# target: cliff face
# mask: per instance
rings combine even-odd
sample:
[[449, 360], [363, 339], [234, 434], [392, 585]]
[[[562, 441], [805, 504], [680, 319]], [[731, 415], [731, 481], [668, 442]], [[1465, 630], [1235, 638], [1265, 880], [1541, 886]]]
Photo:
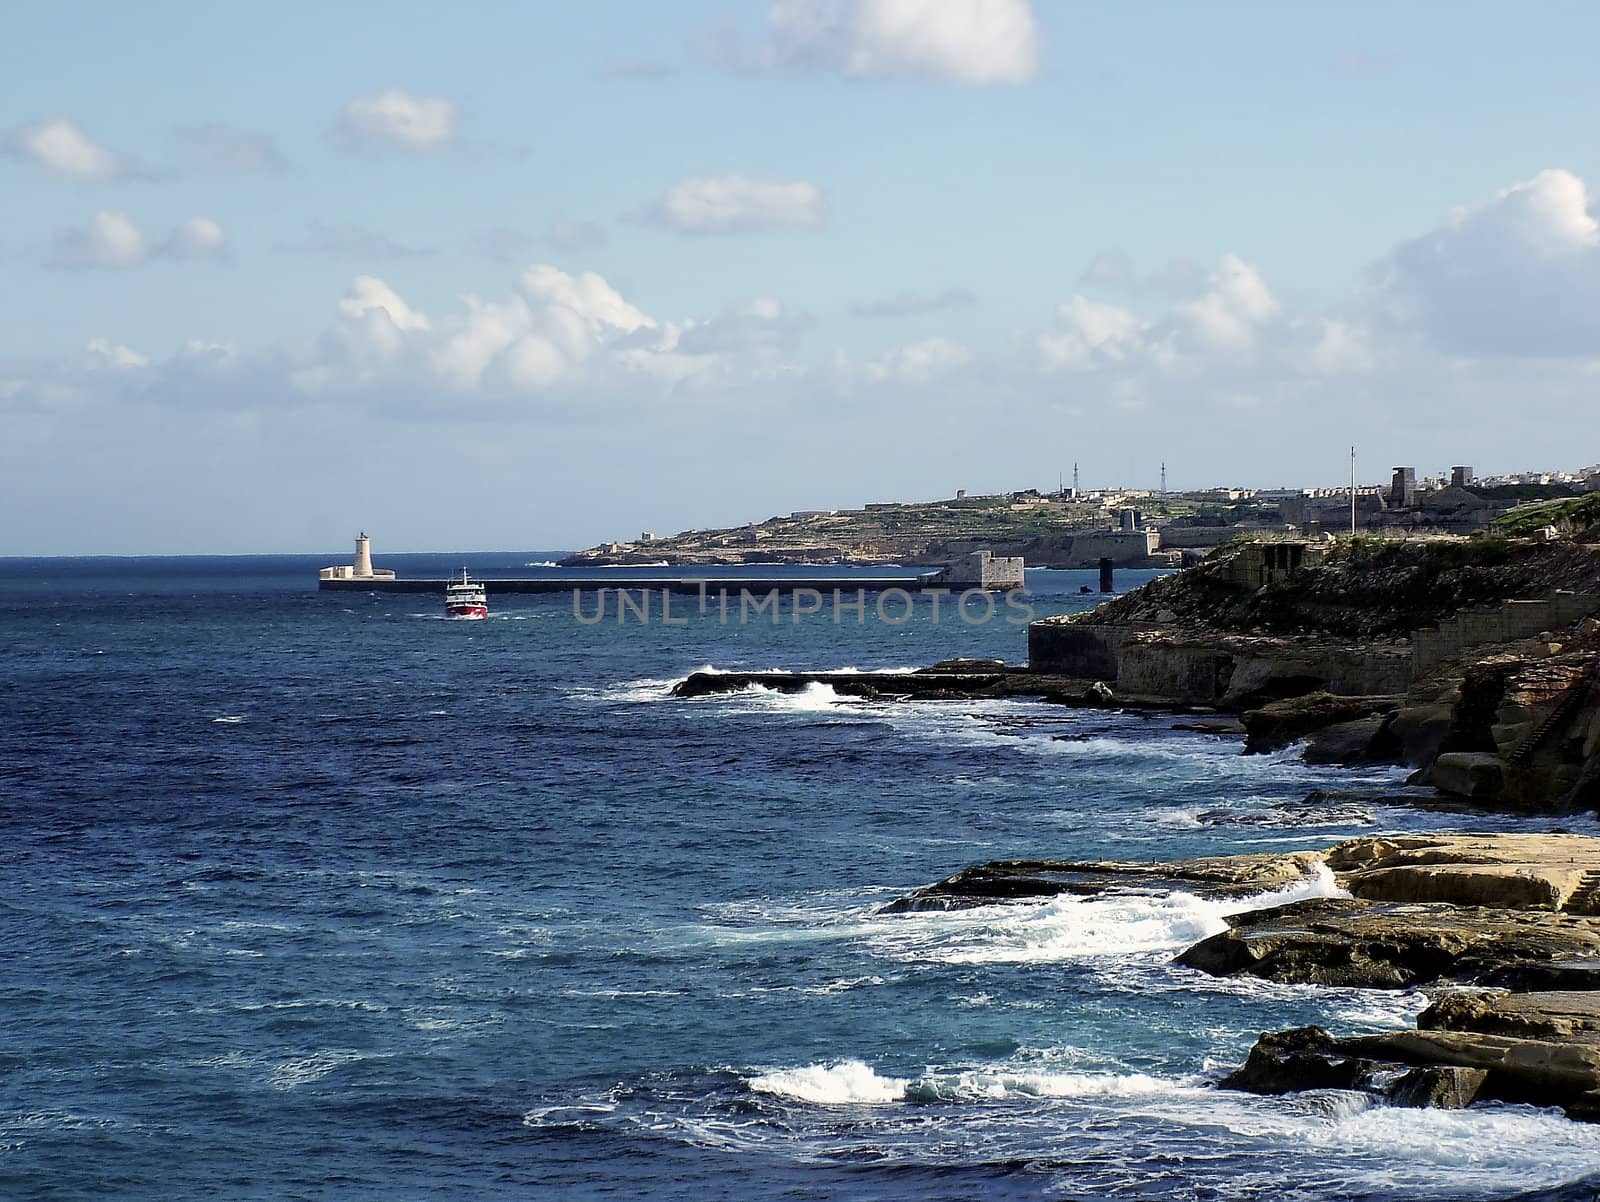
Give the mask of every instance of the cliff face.
[[1240, 587], [1236, 560], [1248, 550], [1239, 544], [1221, 549], [1204, 563], [1108, 602], [1080, 620], [1090, 625], [1173, 625], [1222, 634], [1306, 636], [1366, 640], [1398, 638], [1467, 610], [1511, 600], [1539, 598], [1561, 589], [1582, 592], [1600, 589], [1600, 547], [1572, 542], [1515, 541], [1492, 537], [1462, 540], [1343, 540], [1323, 546], [1321, 561], [1282, 575], [1259, 588]]
[[1034, 623], [1029, 630], [1029, 665], [1036, 670], [1105, 681], [1122, 700], [1213, 706], [1242, 713], [1250, 750], [1265, 751], [1310, 736], [1306, 756], [1326, 762], [1399, 761], [1419, 769], [1412, 782], [1475, 801], [1526, 811], [1600, 807], [1600, 619], [1600, 548], [1582, 544], [1480, 540], [1375, 544], [1358, 540], [1295, 560], [1281, 550], [1228, 548], [1213, 562], [1152, 583], [1088, 614]]

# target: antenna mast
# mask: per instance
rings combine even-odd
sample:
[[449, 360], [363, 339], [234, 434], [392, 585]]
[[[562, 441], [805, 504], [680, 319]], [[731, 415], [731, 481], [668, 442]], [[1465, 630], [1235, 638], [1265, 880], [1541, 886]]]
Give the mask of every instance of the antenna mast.
[[1353, 539], [1356, 533], [1356, 500], [1355, 477], [1356, 449], [1352, 444], [1350, 451], [1350, 533]]

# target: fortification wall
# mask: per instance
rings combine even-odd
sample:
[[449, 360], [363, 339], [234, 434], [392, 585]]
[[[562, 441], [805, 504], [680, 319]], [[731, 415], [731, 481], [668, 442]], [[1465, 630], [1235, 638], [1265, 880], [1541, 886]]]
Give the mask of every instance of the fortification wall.
[[1509, 601], [1499, 606], [1462, 612], [1433, 628], [1416, 630], [1412, 637], [1414, 672], [1420, 676], [1476, 647], [1534, 637], [1542, 632], [1563, 630], [1600, 610], [1600, 595], [1589, 593], [1557, 593], [1547, 598]]

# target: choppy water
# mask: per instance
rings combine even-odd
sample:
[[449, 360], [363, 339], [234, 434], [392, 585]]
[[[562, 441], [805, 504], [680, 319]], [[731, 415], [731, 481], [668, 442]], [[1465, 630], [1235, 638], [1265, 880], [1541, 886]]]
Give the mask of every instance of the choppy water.
[[[0, 942], [0, 1196], [11, 1198], [394, 1198], [927, 1199], [1108, 1197], [1203, 1199], [1492, 1198], [1600, 1169], [1600, 1130], [1524, 1107], [1454, 1113], [1389, 1110], [1340, 1094], [1263, 1100], [1208, 1088], [1262, 1030], [1316, 1020], [1349, 1032], [1409, 1024], [1422, 996], [1213, 980], [1166, 963], [1177, 949], [1219, 928], [1224, 907], [1187, 896], [1061, 901], [889, 918], [874, 910], [898, 894], [983, 859], [1026, 856], [1151, 857], [1322, 845], [1355, 832], [1438, 828], [1450, 819], [1421, 809], [1295, 804], [1314, 788], [1398, 784], [1397, 773], [1319, 770], [1147, 719], [1030, 704], [872, 704], [841, 701], [826, 690], [675, 702], [667, 687], [695, 667], [892, 667], [957, 655], [1023, 656], [1020, 627], [930, 621], [925, 603], [908, 624], [720, 624], [712, 614], [681, 627], [575, 623], [567, 598], [499, 598], [487, 623], [445, 623], [431, 597], [316, 594], [308, 559], [0, 562]], [[1036, 573], [1039, 613], [1073, 608], [1084, 573]], [[518, 574], [550, 553], [472, 557], [480, 574]], [[398, 559], [404, 575], [443, 574], [453, 563]]]

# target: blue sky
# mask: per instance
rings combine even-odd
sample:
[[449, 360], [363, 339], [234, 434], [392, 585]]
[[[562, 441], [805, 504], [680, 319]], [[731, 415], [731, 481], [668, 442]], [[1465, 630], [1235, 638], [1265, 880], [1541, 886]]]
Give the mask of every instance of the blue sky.
[[1582, 466], [1598, 459], [1594, 399], [1600, 379], [1600, 83], [1591, 67], [1600, 11], [1583, 4], [1030, 4], [1023, 0], [705, 0], [671, 5], [36, 5], [7, 12], [0, 83], [0, 511], [0, 554], [291, 551], [342, 547], [357, 526], [397, 549], [575, 546], [652, 529], [735, 523], [797, 508], [1051, 484], [1077, 460], [1087, 483], [1151, 485], [1165, 460], [1172, 485], [1337, 483], [1352, 440], [1375, 481], [1394, 463], [1501, 470]]

